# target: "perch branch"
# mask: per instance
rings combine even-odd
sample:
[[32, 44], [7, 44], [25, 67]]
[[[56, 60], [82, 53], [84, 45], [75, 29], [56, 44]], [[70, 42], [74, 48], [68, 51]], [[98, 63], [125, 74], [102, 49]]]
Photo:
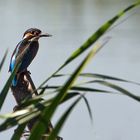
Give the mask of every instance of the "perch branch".
[[[31, 78], [30, 73], [29, 71], [24, 71], [26, 72], [21, 73], [18, 79], [18, 82], [16, 86], [11, 86], [11, 89], [14, 97], [17, 103], [17, 106], [14, 107], [14, 111], [22, 109], [20, 107], [21, 102], [24, 100], [33, 98], [33, 97], [38, 95], [38, 92], [37, 92], [34, 84]], [[36, 117], [32, 119], [28, 122], [27, 126], [29, 130], [29, 132], [30, 132], [35, 124], [39, 119], [39, 116]], [[43, 137], [46, 136], [45, 139], [46, 140], [46, 137], [50, 135], [49, 134], [52, 132], [53, 128], [53, 127], [51, 123], [51, 121], [48, 125], [48, 127], [46, 131], [46, 132]], [[57, 140], [62, 140], [62, 138], [58, 136], [56, 139]]]

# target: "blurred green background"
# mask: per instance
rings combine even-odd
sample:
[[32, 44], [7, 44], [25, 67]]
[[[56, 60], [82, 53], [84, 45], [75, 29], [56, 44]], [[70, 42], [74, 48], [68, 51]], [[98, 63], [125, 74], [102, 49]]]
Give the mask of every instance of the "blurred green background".
[[[0, 59], [4, 54], [5, 50], [9, 48], [8, 56], [0, 77], [1, 89], [9, 75], [8, 72], [9, 63], [11, 54], [17, 43], [21, 40], [23, 32], [30, 27], [35, 27], [40, 29], [44, 32], [48, 32], [54, 36], [51, 38], [40, 40], [40, 49], [37, 56], [29, 68], [32, 77], [37, 87], [40, 83], [61, 65], [71, 53], [73, 51], [77, 48], [99, 27], [105, 22], [121, 10], [135, 1], [129, 0], [54, 0], [11, 0], [0, 1], [0, 41], [1, 45], [0, 50]], [[93, 124], [91, 124], [84, 104], [81, 102], [74, 111], [65, 125], [60, 135], [66, 140], [111, 140], [131, 140], [140, 139], [139, 131], [140, 127], [138, 123], [140, 120], [140, 104], [125, 96], [102, 94], [87, 95], [93, 112], [94, 120]], [[127, 20], [106, 34], [105, 36], [111, 36], [112, 38], [110, 41], [96, 57], [92, 63], [87, 67], [85, 71], [111, 75], [139, 82], [140, 77], [139, 73], [140, 69], [140, 27], [139, 29], [140, 21], [140, 7], [125, 16], [126, 17], [132, 14]], [[11, 112], [16, 103], [10, 91], [1, 113]], [[0, 133], [0, 138], [7, 140], [9, 140], [12, 134], [14, 129], [2, 133]], [[80, 62], [77, 60], [62, 71], [62, 72], [67, 73], [73, 71], [75, 66]], [[67, 106], [66, 103], [58, 110], [54, 118], [53, 123], [57, 120], [57, 118]], [[139, 94], [139, 89], [131, 85], [131, 86], [123, 84], [126, 88], [135, 93]], [[52, 81], [48, 84], [54, 83], [58, 85], [61, 80]], [[122, 18], [119, 22], [121, 22]]]

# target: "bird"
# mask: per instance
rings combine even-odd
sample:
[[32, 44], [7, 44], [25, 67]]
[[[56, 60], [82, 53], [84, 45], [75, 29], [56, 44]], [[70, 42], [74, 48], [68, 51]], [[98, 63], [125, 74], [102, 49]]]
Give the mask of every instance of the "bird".
[[18, 59], [21, 55], [21, 64], [20, 64], [18, 69], [12, 81], [12, 86], [16, 86], [18, 81], [18, 76], [19, 78], [20, 74], [26, 71], [27, 71], [28, 66], [29, 66], [35, 57], [38, 51], [39, 47], [39, 38], [44, 37], [48, 37], [53, 36], [47, 33], [43, 34], [42, 35], [42, 31], [40, 29], [34, 28], [29, 28], [31, 29], [27, 29], [24, 33], [21, 41], [19, 42], [14, 50], [10, 60], [9, 71], [10, 72], [12, 73], [15, 67], [18, 62]]

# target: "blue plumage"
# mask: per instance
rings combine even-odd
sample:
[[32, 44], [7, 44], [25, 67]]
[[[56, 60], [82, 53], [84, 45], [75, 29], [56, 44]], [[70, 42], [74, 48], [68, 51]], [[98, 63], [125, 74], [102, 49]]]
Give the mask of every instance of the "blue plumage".
[[12, 81], [12, 86], [16, 86], [17, 84], [17, 77], [16, 74]]

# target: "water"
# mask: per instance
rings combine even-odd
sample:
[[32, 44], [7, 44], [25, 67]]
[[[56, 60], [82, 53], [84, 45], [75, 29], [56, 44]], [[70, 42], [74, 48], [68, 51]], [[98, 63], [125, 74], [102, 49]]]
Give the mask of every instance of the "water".
[[[9, 75], [8, 70], [10, 56], [15, 46], [21, 38], [23, 33], [27, 28], [34, 27], [40, 28], [42, 31], [47, 32], [53, 35], [53, 37], [48, 39], [40, 39], [40, 49], [38, 54], [31, 66], [29, 68], [32, 74], [32, 77], [36, 85], [37, 85], [47, 77], [61, 65], [71, 53], [73, 51], [77, 48], [99, 27], [106, 21], [113, 16], [119, 11], [130, 4], [130, 1], [124, 1], [120, 0], [116, 1], [102, 0], [66, 0], [48, 0], [32, 1], [6, 0], [4, 1], [0, 1], [0, 32], [1, 30], [0, 39], [1, 43], [0, 52], [0, 57], [1, 59], [7, 47], [9, 49], [9, 53], [1, 75], [1, 89]], [[140, 128], [138, 123], [140, 119], [140, 105], [135, 101], [125, 96], [121, 96], [102, 94], [89, 94], [87, 97], [93, 110], [94, 120], [93, 124], [90, 123], [84, 103], [82, 101], [76, 108], [61, 132], [61, 134], [66, 140], [77, 139], [86, 140], [84, 139], [93, 140], [121, 140], [128, 139], [126, 140], [138, 139], [140, 138], [139, 131]], [[105, 35], [113, 37], [108, 44], [101, 51], [86, 68], [84, 72], [93, 72], [111, 75], [139, 82], [139, 73], [140, 69], [139, 65], [140, 53], [139, 55], [140, 49], [139, 45], [140, 43], [139, 37], [140, 33], [139, 25], [140, 21], [140, 15], [139, 8], [137, 8], [137, 13], [132, 16], [123, 23]], [[12, 94], [10, 91], [2, 111], [4, 113], [10, 112], [15, 104]], [[82, 59], [84, 57], [81, 57], [75, 61], [65, 69], [62, 71], [66, 73], [72, 72]], [[1, 138], [9, 140], [14, 130], [10, 130], [0, 134]], [[139, 94], [139, 88], [130, 85], [120, 84], [128, 88], [134, 93]], [[56, 115], [54, 118], [54, 123], [62, 112], [62, 110], [67, 108], [67, 104], [58, 110]], [[51, 83], [58, 83], [62, 81], [54, 81]]]

